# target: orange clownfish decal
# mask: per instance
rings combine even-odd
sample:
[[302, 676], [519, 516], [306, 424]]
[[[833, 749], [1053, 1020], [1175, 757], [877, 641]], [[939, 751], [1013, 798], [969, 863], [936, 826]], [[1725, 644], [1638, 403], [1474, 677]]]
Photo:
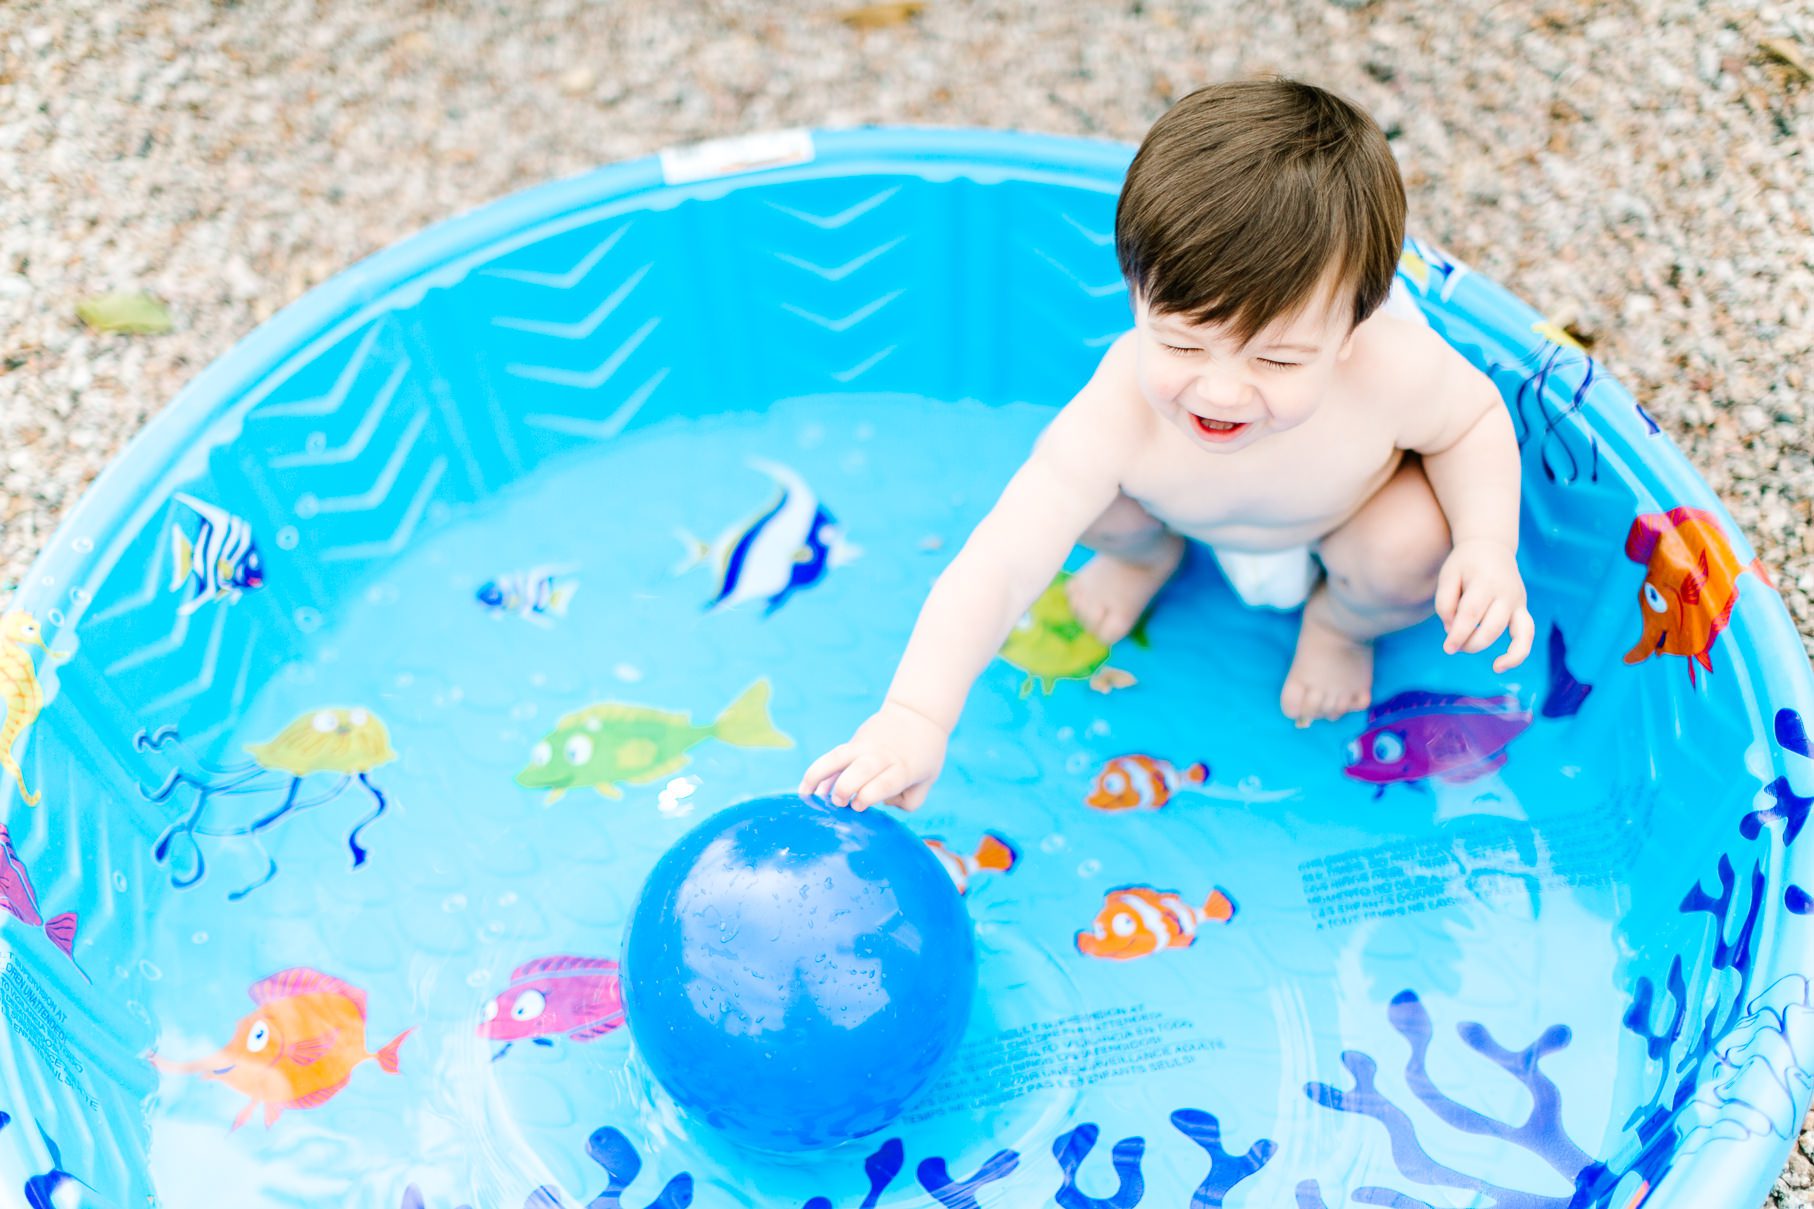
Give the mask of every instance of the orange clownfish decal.
[[1007, 873], [1015, 867], [1019, 859], [1018, 850], [1004, 838], [994, 833], [985, 833], [974, 852], [968, 855], [955, 851], [938, 838], [929, 838], [924, 841], [952, 880], [960, 895], [966, 894], [972, 878], [984, 872]]
[[1659, 652], [1688, 658], [1690, 682], [1695, 682], [1697, 663], [1711, 673], [1710, 651], [1721, 630], [1727, 626], [1739, 594], [1738, 577], [1748, 568], [1769, 584], [1769, 577], [1759, 560], [1743, 567], [1714, 515], [1699, 509], [1679, 506], [1665, 513], [1640, 514], [1632, 523], [1625, 545], [1626, 557], [1646, 567], [1646, 575], [1638, 594], [1643, 633], [1623, 661], [1636, 664]]
[[1223, 890], [1215, 887], [1200, 907], [1175, 893], [1141, 885], [1110, 891], [1090, 930], [1076, 934], [1076, 947], [1084, 956], [1116, 960], [1126, 960], [1147, 956], [1166, 949], [1190, 947], [1203, 923], [1228, 923], [1236, 913], [1235, 904]]
[[1107, 812], [1142, 809], [1155, 810], [1164, 806], [1180, 791], [1207, 783], [1211, 768], [1205, 763], [1199, 762], [1181, 770], [1167, 761], [1141, 754], [1132, 754], [1113, 758], [1102, 768], [1085, 800], [1088, 807]]

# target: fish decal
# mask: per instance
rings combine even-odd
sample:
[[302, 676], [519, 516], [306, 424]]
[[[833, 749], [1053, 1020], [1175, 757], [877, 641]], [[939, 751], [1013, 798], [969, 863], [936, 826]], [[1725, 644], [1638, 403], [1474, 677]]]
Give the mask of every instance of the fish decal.
[[1410, 690], [1373, 705], [1368, 711], [1364, 733], [1348, 745], [1348, 763], [1344, 771], [1350, 778], [1382, 786], [1394, 782], [1420, 782], [1432, 777], [1456, 783], [1477, 779], [1499, 769], [1507, 761], [1506, 747], [1530, 726], [1534, 714], [1513, 695], [1488, 697]]
[[[1391, 783], [1421, 783], [1432, 777], [1451, 783], [1469, 782], [1497, 770], [1506, 763], [1508, 746], [1532, 724], [1535, 715], [1516, 695], [1478, 696], [1410, 690], [1376, 703], [1368, 710], [1365, 731], [1348, 745], [1346, 776], [1381, 787]], [[1566, 644], [1560, 628], [1552, 624], [1548, 640], [1549, 680], [1541, 710], [1542, 717], [1561, 718], [1576, 714], [1593, 688], [1574, 678], [1566, 664]]]
[[1438, 247], [1407, 236], [1398, 265], [1398, 271], [1415, 284], [1419, 292], [1428, 294], [1433, 283], [1439, 285], [1439, 297], [1448, 300], [1461, 280], [1470, 272], [1466, 266], [1452, 259]]
[[960, 895], [966, 894], [971, 880], [982, 872], [1003, 873], [1011, 871], [1019, 861], [1019, 851], [1004, 838], [994, 833], [985, 833], [974, 852], [966, 855], [953, 850], [937, 837], [925, 839], [926, 844], [951, 878]]
[[678, 536], [689, 548], [689, 558], [676, 568], [677, 575], [706, 562], [716, 562], [719, 588], [706, 609], [719, 610], [757, 599], [766, 601], [765, 615], [774, 613], [792, 594], [820, 582], [832, 568], [852, 562], [862, 551], [846, 541], [836, 521], [798, 474], [784, 465], [752, 458], [748, 465], [774, 479], [781, 495], [763, 512], [726, 530], [717, 540], [709, 544], [683, 531]]
[[560, 718], [554, 729], [535, 745], [528, 764], [514, 779], [523, 788], [548, 790], [547, 801], [556, 801], [570, 789], [589, 786], [607, 798], [621, 798], [620, 783], [644, 784], [673, 774], [690, 762], [687, 751], [710, 738], [743, 748], [792, 748], [793, 740], [776, 729], [769, 715], [770, 684], [763, 678], [752, 685], [707, 726], [694, 725], [689, 714], [618, 703], [595, 704]]
[[52, 658], [67, 658], [64, 653], [50, 650], [43, 641], [40, 625], [31, 614], [15, 610], [0, 615], [0, 703], [5, 705], [4, 723], [0, 723], [0, 770], [10, 774], [19, 785], [21, 797], [29, 807], [37, 805], [41, 798], [26, 785], [22, 771], [12, 749], [42, 712], [43, 694], [28, 648], [36, 646]]
[[1627, 558], [1645, 567], [1646, 574], [1638, 593], [1642, 631], [1639, 640], [1624, 657], [1625, 664], [1636, 664], [1658, 653], [1687, 657], [1690, 683], [1696, 682], [1696, 663], [1709, 672], [1713, 670], [1710, 653], [1718, 634], [1728, 625], [1739, 594], [1738, 575], [1749, 569], [1768, 585], [1771, 580], [1760, 559], [1742, 566], [1718, 521], [1709, 511], [1679, 506], [1665, 513], [1640, 514], [1632, 523], [1624, 546]]
[[[35, 891], [26, 868], [16, 852], [6, 827], [0, 823], [0, 909], [29, 927], [41, 928], [52, 943], [74, 963], [73, 949], [79, 918], [74, 912], [61, 913], [46, 920], [40, 913]], [[77, 969], [87, 981], [87, 976], [77, 965]]]
[[[1071, 573], [1061, 571], [1030, 607], [1004, 641], [999, 654], [1006, 663], [1028, 674], [1021, 688], [1021, 697], [1029, 696], [1036, 682], [1048, 696], [1060, 679], [1088, 680], [1092, 688], [1104, 693], [1133, 685], [1134, 678], [1121, 670], [1105, 666], [1111, 649], [1099, 640], [1076, 618], [1064, 586]], [[1144, 618], [1130, 636], [1138, 645], [1145, 645]]]
[[1154, 810], [1162, 808], [1181, 790], [1207, 783], [1211, 772], [1208, 763], [1196, 762], [1181, 771], [1167, 761], [1140, 754], [1130, 754], [1111, 759], [1098, 774], [1091, 790], [1086, 797], [1086, 805], [1099, 810], [1113, 812], [1139, 809]]
[[492, 616], [514, 615], [546, 627], [551, 617], [564, 617], [580, 583], [563, 568], [535, 567], [525, 571], [509, 572], [488, 581], [477, 590], [476, 598]]
[[1151, 955], [1167, 949], [1190, 947], [1203, 924], [1230, 922], [1237, 912], [1234, 902], [1221, 888], [1213, 888], [1201, 907], [1193, 904], [1175, 892], [1161, 891], [1144, 885], [1118, 888], [1108, 894], [1091, 930], [1077, 932], [1075, 943], [1079, 952], [1089, 957], [1124, 961]]
[[237, 601], [242, 591], [260, 588], [264, 582], [262, 562], [248, 521], [189, 495], [178, 493], [173, 498], [198, 517], [196, 531], [192, 538], [181, 526], [172, 526], [172, 575], [168, 590], [176, 592], [188, 585], [190, 595], [178, 609], [178, 615], [188, 615], [214, 600]]
[[[40, 1123], [36, 1128], [51, 1163], [50, 1170], [32, 1176], [23, 1183], [24, 1209], [113, 1209], [112, 1202], [104, 1200], [91, 1185], [63, 1170], [64, 1159], [58, 1145]], [[10, 1118], [0, 1111], [0, 1128], [4, 1128]]]
[[507, 1043], [493, 1058], [501, 1058], [515, 1041], [527, 1039], [538, 1045], [552, 1045], [551, 1036], [564, 1033], [571, 1042], [590, 1042], [611, 1033], [624, 1023], [625, 1015], [617, 961], [561, 954], [530, 961], [512, 972], [507, 988], [485, 1005], [477, 1031], [480, 1036]]
[[374, 1058], [385, 1073], [398, 1074], [400, 1046], [414, 1028], [404, 1030], [375, 1053], [366, 1050], [366, 992], [307, 966], [281, 971], [253, 985], [248, 991], [257, 1007], [241, 1019], [232, 1040], [213, 1054], [190, 1062], [170, 1062], [152, 1054], [150, 1060], [160, 1072], [192, 1074], [225, 1084], [249, 1098], [231, 1126], [239, 1129], [261, 1104], [267, 1129], [287, 1110], [315, 1108], [345, 1089], [353, 1069]]

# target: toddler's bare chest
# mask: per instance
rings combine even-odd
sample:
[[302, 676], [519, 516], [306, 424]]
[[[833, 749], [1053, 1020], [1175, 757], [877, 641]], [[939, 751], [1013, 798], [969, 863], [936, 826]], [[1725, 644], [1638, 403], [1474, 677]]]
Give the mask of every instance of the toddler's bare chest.
[[1315, 540], [1346, 519], [1389, 479], [1402, 457], [1389, 440], [1352, 433], [1342, 442], [1297, 442], [1283, 434], [1227, 456], [1166, 444], [1156, 445], [1129, 470], [1122, 490], [1175, 530], [1206, 540], [1265, 546]]

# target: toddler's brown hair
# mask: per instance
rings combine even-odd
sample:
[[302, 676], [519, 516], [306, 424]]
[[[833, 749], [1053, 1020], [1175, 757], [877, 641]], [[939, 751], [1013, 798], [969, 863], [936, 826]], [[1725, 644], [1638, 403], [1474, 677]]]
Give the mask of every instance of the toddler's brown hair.
[[1153, 310], [1207, 326], [1225, 325], [1244, 344], [1277, 319], [1295, 314], [1332, 275], [1337, 289], [1353, 290], [1353, 323], [1361, 323], [1385, 301], [1403, 243], [1406, 205], [1403, 183], [1385, 135], [1364, 109], [1315, 85], [1275, 77], [1210, 85], [1183, 97], [1152, 126], [1129, 168], [1116, 211], [1116, 250], [1129, 288]]

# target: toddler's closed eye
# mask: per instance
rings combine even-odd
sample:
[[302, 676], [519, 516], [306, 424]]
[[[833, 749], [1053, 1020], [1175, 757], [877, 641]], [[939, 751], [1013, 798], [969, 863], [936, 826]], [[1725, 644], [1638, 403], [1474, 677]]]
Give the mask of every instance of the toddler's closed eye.
[[1284, 362], [1265, 358], [1256, 359], [1262, 364], [1271, 368], [1285, 370], [1301, 367], [1301, 363]]

